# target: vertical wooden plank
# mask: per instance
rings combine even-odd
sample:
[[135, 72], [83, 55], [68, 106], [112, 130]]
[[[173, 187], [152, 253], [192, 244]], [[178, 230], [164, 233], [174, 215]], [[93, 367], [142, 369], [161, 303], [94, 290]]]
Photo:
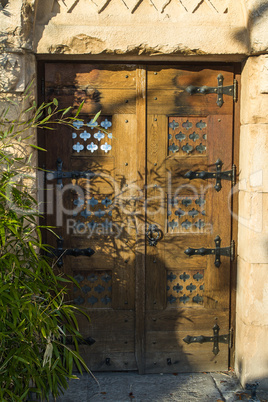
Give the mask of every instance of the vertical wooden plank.
[[[146, 250], [144, 230], [141, 230], [145, 223], [145, 216], [144, 209], [140, 210], [144, 212], [136, 216], [135, 220], [137, 231], [136, 256], [136, 302], [135, 306], [136, 314], [136, 320], [135, 335], [136, 339], [135, 344], [135, 351], [138, 368], [140, 374], [144, 374], [145, 366], [144, 358], [145, 350], [145, 256]], [[143, 205], [145, 205], [145, 201], [146, 169], [146, 66], [139, 66], [137, 69], [136, 103], [137, 121], [137, 140], [136, 144], [137, 164], [137, 186], [143, 190], [143, 199], [139, 201]]]
[[152, 225], [156, 224], [161, 231], [162, 235], [160, 240], [156, 246], [148, 246], [146, 257], [146, 310], [163, 310], [166, 306], [166, 287], [162, 285], [166, 282], [165, 257], [165, 246], [167, 202], [166, 185], [168, 174], [166, 165], [167, 153], [167, 130], [168, 120], [166, 115], [151, 115], [147, 114], [147, 138], [148, 142], [147, 151], [147, 198], [146, 202], [147, 208], [147, 224]]
[[[240, 115], [241, 99], [240, 95], [241, 91], [241, 65], [237, 64], [235, 67], [235, 75], [234, 77], [237, 81], [237, 102], [234, 103], [234, 126], [233, 131], [234, 135], [233, 144], [233, 162], [236, 166], [236, 175], [239, 171], [239, 153], [240, 131]], [[229, 366], [234, 368], [235, 358], [235, 340], [236, 318], [236, 308], [237, 266], [236, 251], [234, 260], [231, 264], [230, 283], [230, 328], [233, 332], [233, 341], [231, 349], [230, 347]], [[235, 242], [236, 248], [237, 250], [238, 228], [238, 221], [233, 216], [237, 216], [239, 207], [238, 202], [238, 191], [234, 191], [232, 199], [232, 210], [233, 214], [232, 221], [232, 238]]]

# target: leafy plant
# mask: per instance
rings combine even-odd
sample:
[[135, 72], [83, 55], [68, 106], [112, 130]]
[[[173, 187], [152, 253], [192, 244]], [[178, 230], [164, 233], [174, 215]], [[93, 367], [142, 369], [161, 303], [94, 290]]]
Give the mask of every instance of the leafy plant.
[[[39, 214], [35, 198], [29, 189], [34, 184], [33, 169], [31, 164], [32, 154], [29, 150], [29, 146], [37, 148], [35, 144], [29, 144], [32, 129], [38, 127], [52, 129], [54, 124], [72, 124], [73, 118], [77, 120], [82, 104], [74, 117], [68, 117], [69, 108], [59, 110], [57, 99], [52, 102], [43, 104], [39, 107], [34, 103], [13, 120], [7, 119], [8, 109], [0, 113], [0, 159], [1, 163], [0, 182], [0, 401], [26, 401], [30, 391], [38, 394], [41, 400], [47, 399], [50, 393], [55, 397], [68, 387], [68, 379], [78, 378], [72, 374], [74, 363], [81, 374], [83, 369], [89, 371], [78, 350], [78, 343], [81, 338], [76, 318], [77, 313], [84, 314], [81, 310], [65, 301], [66, 287], [71, 279], [67, 279], [55, 273], [50, 260], [39, 251], [47, 248], [42, 242], [41, 227], [38, 223]], [[29, 89], [24, 98], [29, 101]], [[71, 342], [66, 342], [67, 337], [71, 337]]]

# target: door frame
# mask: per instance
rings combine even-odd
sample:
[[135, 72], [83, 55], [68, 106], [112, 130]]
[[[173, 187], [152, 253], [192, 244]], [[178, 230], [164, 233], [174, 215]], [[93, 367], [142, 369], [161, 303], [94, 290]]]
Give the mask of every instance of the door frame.
[[[133, 60], [121, 58], [108, 60], [98, 60], [98, 58], [89, 60], [78, 58], [64, 59], [50, 56], [47, 60], [42, 57], [42, 60], [37, 60], [37, 99], [39, 104], [45, 101], [44, 87], [45, 81], [45, 65], [48, 63], [73, 63], [98, 64], [102, 65], [111, 64], [136, 64], [140, 78], [137, 90], [137, 131], [144, 132], [144, 136], [139, 136], [139, 141], [140, 148], [144, 150], [138, 154], [138, 166], [142, 169], [147, 168], [146, 153], [146, 129], [147, 125], [146, 108], [146, 67], [150, 65], [181, 66], [187, 67], [187, 65], [210, 66], [221, 66], [225, 63], [218, 61], [199, 61], [197, 57], [195, 62], [177, 60], [169, 61], [162, 56], [161, 59], [151, 61], [140, 59], [133, 57]], [[136, 271], [136, 298], [135, 305], [136, 317], [142, 315], [145, 319], [145, 266], [146, 250], [145, 234], [139, 234], [139, 238], [144, 240], [137, 250], [136, 266], [140, 267]], [[234, 72], [234, 77], [237, 81], [237, 99], [234, 103], [233, 126], [233, 162], [236, 166], [236, 171], [239, 172], [240, 121], [241, 91], [241, 63], [235, 62], [229, 62], [225, 64], [233, 66]], [[233, 368], [235, 360], [235, 340], [236, 318], [236, 299], [237, 277], [237, 259], [235, 254], [235, 259], [231, 262], [230, 279], [230, 316], [229, 327], [232, 332], [232, 337], [233, 341], [229, 350], [229, 367]], [[143, 374], [145, 370], [145, 320], [136, 319], [135, 332], [135, 352], [139, 374]], [[238, 221], [233, 217], [238, 216], [239, 207], [238, 202], [238, 192], [234, 192], [231, 202], [233, 215], [231, 219], [231, 237], [234, 241], [237, 249], [238, 231]], [[44, 165], [44, 153], [38, 151], [38, 166], [42, 168]], [[42, 149], [44, 146], [42, 135], [37, 135], [38, 144]], [[143, 197], [146, 198], [146, 191]], [[143, 182], [139, 184], [147, 184]]]

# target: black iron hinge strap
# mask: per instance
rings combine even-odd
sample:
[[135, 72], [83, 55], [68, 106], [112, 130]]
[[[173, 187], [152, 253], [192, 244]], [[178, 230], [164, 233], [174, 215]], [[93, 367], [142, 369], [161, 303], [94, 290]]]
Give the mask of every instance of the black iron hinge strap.
[[76, 248], [68, 249], [64, 249], [63, 246], [63, 237], [62, 239], [61, 237], [57, 239], [57, 248], [48, 248], [46, 254], [47, 256], [52, 258], [56, 257], [57, 259], [57, 264], [58, 268], [63, 266], [63, 262], [62, 257], [67, 255], [76, 257], [79, 256], [84, 256], [91, 257], [95, 252], [94, 250], [89, 247], [84, 249]]
[[196, 249], [188, 247], [184, 252], [190, 257], [190, 256], [199, 255], [203, 256], [208, 255], [215, 255], [215, 260], [214, 265], [218, 268], [220, 267], [221, 263], [220, 256], [226, 256], [230, 258], [232, 262], [234, 258], [234, 248], [235, 244], [233, 240], [231, 241], [231, 245], [228, 247], [220, 247], [221, 241], [221, 240], [220, 236], [216, 236], [215, 240], [214, 238], [215, 244], [215, 248], [210, 249], [208, 248], [204, 248], [204, 247]]
[[49, 180], [57, 179], [57, 184], [61, 186], [62, 186], [62, 180], [66, 178], [78, 179], [79, 178], [85, 178], [89, 179], [96, 175], [96, 174], [89, 170], [90, 171], [62, 171], [62, 167], [63, 163], [61, 159], [59, 157], [57, 160], [57, 170], [47, 170], [46, 173], [46, 179]]
[[191, 95], [197, 94], [201, 94], [204, 95], [213, 93], [218, 95], [216, 104], [220, 107], [223, 105], [223, 95], [233, 96], [234, 101], [237, 101], [237, 80], [234, 79], [234, 81], [233, 85], [225, 86], [223, 86], [223, 82], [224, 78], [222, 74], [219, 74], [217, 78], [218, 82], [218, 86], [216, 87], [201, 86], [201, 87], [191, 85], [186, 88], [186, 92], [187, 92]]
[[198, 171], [199, 172], [188, 171], [184, 176], [184, 177], [190, 179], [188, 180], [199, 179], [205, 180], [207, 179], [211, 179], [211, 178], [216, 180], [216, 183], [214, 187], [217, 192], [221, 191], [222, 186], [221, 184], [221, 180], [224, 180], [231, 181], [233, 186], [235, 185], [236, 173], [236, 167], [237, 166], [233, 165], [231, 170], [225, 171], [221, 171], [223, 164], [223, 163], [219, 158], [215, 163], [216, 168], [216, 172]]
[[212, 342], [214, 343], [212, 351], [213, 352], [215, 356], [219, 353], [219, 343], [229, 344], [230, 342], [230, 334], [224, 335], [219, 335], [220, 327], [216, 323], [213, 328], [213, 336], [202, 336], [204, 335], [198, 336], [192, 336], [188, 335], [182, 340], [186, 343], [189, 344], [193, 343], [197, 343], [204, 344], [202, 343]]

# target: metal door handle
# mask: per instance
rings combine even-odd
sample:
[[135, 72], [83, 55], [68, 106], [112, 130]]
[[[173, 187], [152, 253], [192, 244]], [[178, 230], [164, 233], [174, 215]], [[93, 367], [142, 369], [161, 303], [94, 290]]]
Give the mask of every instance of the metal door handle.
[[149, 245], [152, 246], [156, 246], [158, 242], [162, 237], [161, 231], [156, 224], [152, 224], [150, 225], [149, 225], [148, 229], [146, 232], [146, 236], [148, 240]]

